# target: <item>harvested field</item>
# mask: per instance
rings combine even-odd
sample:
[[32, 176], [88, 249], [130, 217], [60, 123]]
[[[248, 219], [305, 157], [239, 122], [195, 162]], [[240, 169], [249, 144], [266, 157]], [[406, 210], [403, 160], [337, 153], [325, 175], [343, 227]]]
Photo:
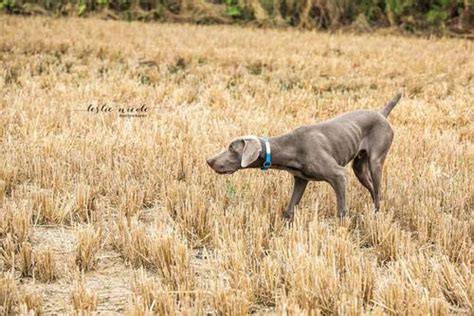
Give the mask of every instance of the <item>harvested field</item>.
[[[379, 34], [359, 35], [210, 26], [132, 23], [91, 19], [58, 19], [0, 16], [0, 306], [0, 314], [34, 311], [46, 313], [98, 312], [178, 314], [341, 314], [472, 315], [474, 295], [473, 262], [474, 46], [472, 41], [440, 38], [425, 39]], [[334, 193], [327, 183], [311, 182], [298, 208], [294, 225], [287, 229], [281, 216], [291, 193], [292, 177], [286, 172], [247, 170], [228, 176], [218, 176], [206, 164], [206, 158], [225, 148], [233, 137], [250, 134], [273, 136], [356, 109], [379, 109], [399, 90], [404, 96], [389, 118], [396, 135], [384, 168], [381, 212], [374, 214], [369, 194], [358, 182], [348, 166], [348, 214], [342, 222], [337, 219]]]

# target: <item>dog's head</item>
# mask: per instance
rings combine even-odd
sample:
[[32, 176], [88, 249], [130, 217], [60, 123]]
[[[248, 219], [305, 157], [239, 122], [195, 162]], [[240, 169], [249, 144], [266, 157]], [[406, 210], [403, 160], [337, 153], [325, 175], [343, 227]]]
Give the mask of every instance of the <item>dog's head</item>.
[[208, 159], [207, 160], [208, 165], [215, 171], [220, 174], [230, 174], [240, 169], [254, 167], [258, 166], [257, 162], [259, 159], [262, 149], [261, 143], [258, 137], [254, 136], [244, 136], [236, 138], [232, 141], [227, 149], [220, 153]]

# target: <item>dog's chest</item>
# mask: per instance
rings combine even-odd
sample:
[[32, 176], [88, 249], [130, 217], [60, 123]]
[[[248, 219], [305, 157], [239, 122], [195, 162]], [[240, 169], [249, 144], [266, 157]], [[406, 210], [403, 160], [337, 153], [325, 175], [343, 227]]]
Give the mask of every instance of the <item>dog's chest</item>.
[[319, 177], [309, 176], [301, 171], [301, 170], [293, 168], [281, 167], [283, 168], [278, 168], [287, 171], [294, 176], [310, 181], [319, 181], [323, 180], [323, 179]]

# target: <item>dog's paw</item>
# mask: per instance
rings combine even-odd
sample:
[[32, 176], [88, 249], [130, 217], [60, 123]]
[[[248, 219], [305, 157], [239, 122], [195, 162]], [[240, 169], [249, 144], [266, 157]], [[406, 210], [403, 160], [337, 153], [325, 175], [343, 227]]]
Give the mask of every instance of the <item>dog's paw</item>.
[[283, 224], [285, 228], [290, 229], [293, 225], [293, 220], [291, 219], [284, 219], [284, 220]]
[[341, 210], [340, 212], [339, 210], [337, 215], [339, 219], [343, 219], [346, 215], [347, 211], [345, 210]]
[[285, 227], [289, 228], [290, 227], [292, 226], [294, 216], [292, 215], [294, 214], [290, 214], [285, 212], [284, 214], [283, 212], [283, 220]]
[[284, 219], [292, 219], [294, 215], [294, 213], [287, 210], [282, 213], [284, 214], [282, 214]]

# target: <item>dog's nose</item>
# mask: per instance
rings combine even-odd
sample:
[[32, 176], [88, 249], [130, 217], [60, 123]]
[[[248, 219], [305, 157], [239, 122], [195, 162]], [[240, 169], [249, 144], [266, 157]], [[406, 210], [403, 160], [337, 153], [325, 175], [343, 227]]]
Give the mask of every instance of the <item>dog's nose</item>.
[[208, 158], [210, 159], [207, 159], [207, 163], [211, 168], [212, 166], [213, 162], [212, 158]]

